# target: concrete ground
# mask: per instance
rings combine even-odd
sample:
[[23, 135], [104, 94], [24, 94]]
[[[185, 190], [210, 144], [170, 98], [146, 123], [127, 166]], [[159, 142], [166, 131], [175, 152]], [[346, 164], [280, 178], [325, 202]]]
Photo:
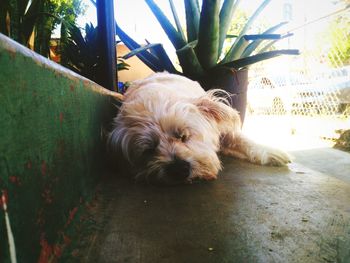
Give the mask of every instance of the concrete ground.
[[155, 187], [135, 184], [131, 181], [120, 178], [111, 179], [102, 184], [95, 207], [90, 211], [95, 226], [88, 236], [84, 237], [84, 246], [74, 255], [82, 262], [202, 262], [350, 262], [350, 154], [328, 148], [294, 152], [295, 160], [288, 168], [263, 167], [232, 159], [224, 158], [224, 169], [216, 181], [172, 187]]

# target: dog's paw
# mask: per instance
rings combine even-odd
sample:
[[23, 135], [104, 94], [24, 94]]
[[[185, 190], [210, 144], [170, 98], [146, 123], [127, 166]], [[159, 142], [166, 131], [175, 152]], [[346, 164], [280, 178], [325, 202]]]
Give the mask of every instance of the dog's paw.
[[217, 179], [217, 175], [213, 173], [214, 174], [198, 174], [193, 176], [193, 175], [189, 178], [187, 180], [192, 182], [193, 181], [201, 180], [210, 181], [215, 180]]
[[285, 152], [282, 151], [277, 149], [267, 149], [262, 152], [261, 160], [260, 158], [260, 160], [262, 165], [277, 166], [285, 166], [289, 163], [291, 162], [291, 156]]

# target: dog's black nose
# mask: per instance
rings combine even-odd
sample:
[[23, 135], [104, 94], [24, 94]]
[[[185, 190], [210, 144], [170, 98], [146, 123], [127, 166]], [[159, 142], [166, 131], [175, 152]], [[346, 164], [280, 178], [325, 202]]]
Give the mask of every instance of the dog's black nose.
[[174, 160], [169, 164], [167, 166], [165, 170], [168, 177], [175, 181], [180, 181], [186, 179], [190, 174], [190, 169], [191, 167], [190, 163], [184, 160], [178, 158], [174, 158]]

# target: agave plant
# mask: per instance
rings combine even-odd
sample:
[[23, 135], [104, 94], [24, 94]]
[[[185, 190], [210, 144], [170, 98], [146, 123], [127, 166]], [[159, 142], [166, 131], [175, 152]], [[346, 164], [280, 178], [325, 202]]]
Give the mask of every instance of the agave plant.
[[246, 68], [255, 63], [281, 55], [294, 55], [298, 54], [298, 50], [293, 49], [283, 50], [269, 50], [276, 41], [292, 35], [288, 34], [283, 35], [273, 33], [286, 23], [283, 22], [268, 29], [261, 34], [247, 35], [247, 32], [261, 12], [264, 10], [271, 0], [264, 0], [248, 20], [239, 34], [233, 38], [235, 38], [230, 48], [224, 49], [224, 44], [228, 36], [228, 32], [240, 0], [218, 0], [203, 0], [201, 9], [198, 0], [185, 0], [186, 24], [186, 31], [182, 28], [173, 0], [169, 0], [175, 25], [173, 25], [156, 3], [152, 0], [144, 0], [157, 19], [175, 48], [176, 52], [182, 71], [181, 73], [175, 68], [161, 44], [149, 44], [145, 46], [141, 46], [130, 37], [117, 25], [117, 34], [131, 52], [123, 57], [126, 59], [132, 56], [136, 55], [148, 66], [154, 71], [167, 71], [172, 73], [181, 74], [195, 80], [200, 80], [206, 77], [209, 73], [221, 68], [228, 68], [238, 70]]
[[[61, 51], [61, 63], [65, 66], [76, 72], [81, 75], [94, 81], [98, 81], [97, 80], [99, 57], [98, 38], [97, 34], [98, 32], [97, 27], [94, 27], [91, 23], [85, 25], [85, 36], [83, 36], [81, 30], [77, 25], [71, 24], [67, 26], [67, 31], [68, 35], [66, 40]], [[121, 58], [117, 58], [117, 63], [116, 67], [117, 71], [120, 70], [127, 70], [130, 66]]]

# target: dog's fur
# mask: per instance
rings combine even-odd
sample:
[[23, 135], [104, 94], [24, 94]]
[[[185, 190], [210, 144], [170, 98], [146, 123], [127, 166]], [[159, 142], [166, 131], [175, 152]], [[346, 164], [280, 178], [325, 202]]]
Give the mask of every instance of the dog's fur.
[[127, 92], [119, 113], [114, 120], [113, 128], [108, 137], [108, 143], [110, 147], [116, 154], [116, 158], [125, 160], [134, 171], [136, 179], [144, 180], [155, 183], [172, 184], [176, 183], [189, 182], [196, 178], [208, 180], [216, 179], [218, 173], [222, 168], [218, 153], [250, 161], [250, 162], [263, 165], [283, 166], [290, 162], [289, 156], [282, 151], [257, 144], [246, 138], [241, 132], [241, 124], [238, 112], [230, 107], [227, 99], [217, 95], [221, 92], [217, 90], [205, 92], [198, 83], [181, 76], [164, 72], [155, 74], [143, 80], [133, 82]]

